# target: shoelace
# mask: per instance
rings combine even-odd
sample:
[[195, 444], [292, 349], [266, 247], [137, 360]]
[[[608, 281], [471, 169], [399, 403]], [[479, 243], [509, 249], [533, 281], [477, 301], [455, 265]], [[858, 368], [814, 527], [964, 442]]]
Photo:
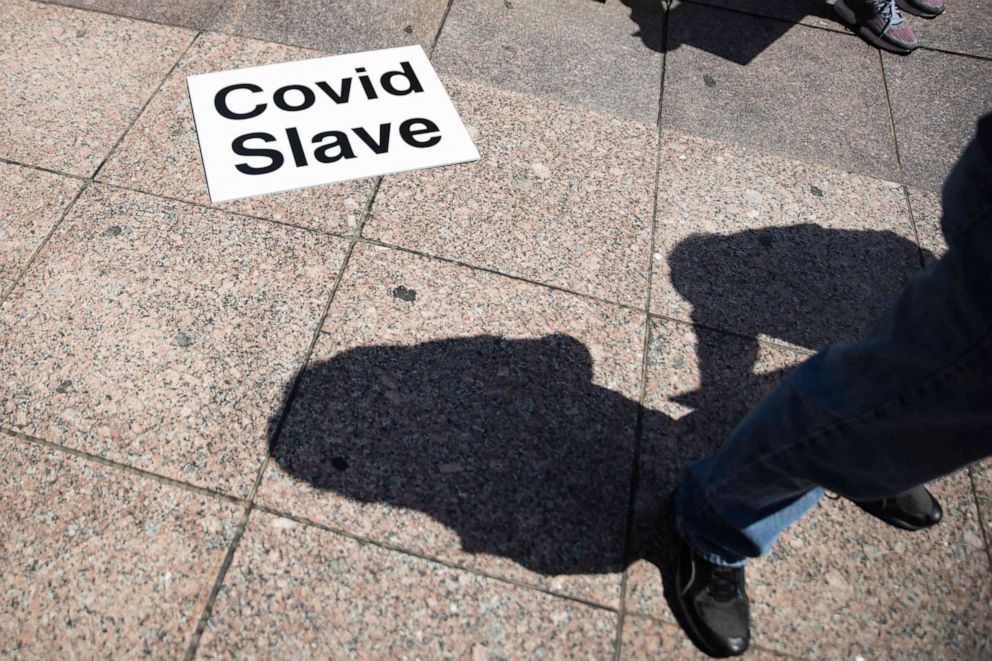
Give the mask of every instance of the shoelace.
[[883, 31], [889, 27], [898, 26], [904, 23], [904, 19], [896, 4], [896, 0], [872, 0], [873, 4], [877, 10], [885, 20], [885, 24]]
[[712, 581], [710, 585], [710, 592], [712, 596], [721, 601], [727, 601], [737, 596], [738, 590], [736, 577], [737, 573], [736, 569], [720, 567], [714, 567], [712, 570]]

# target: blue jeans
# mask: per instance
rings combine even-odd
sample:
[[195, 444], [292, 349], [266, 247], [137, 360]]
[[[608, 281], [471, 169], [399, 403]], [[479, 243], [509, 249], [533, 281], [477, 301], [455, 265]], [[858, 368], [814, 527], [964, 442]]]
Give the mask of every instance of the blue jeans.
[[814, 506], [827, 489], [855, 501], [895, 495], [955, 470], [992, 453], [992, 114], [980, 121], [977, 139], [970, 144], [944, 184], [942, 228], [950, 249], [940, 260], [913, 278], [884, 318], [864, 341], [832, 345], [796, 368], [735, 429], [716, 455], [690, 463], [676, 497], [676, 518], [679, 531], [696, 553], [718, 565], [735, 566], [769, 551], [780, 532]]

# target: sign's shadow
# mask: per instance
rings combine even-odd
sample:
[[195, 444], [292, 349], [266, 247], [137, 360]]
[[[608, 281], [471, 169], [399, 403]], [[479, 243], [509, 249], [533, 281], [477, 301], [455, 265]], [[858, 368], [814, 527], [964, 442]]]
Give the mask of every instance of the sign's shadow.
[[[404, 346], [369, 346], [350, 349], [306, 369], [283, 428], [269, 449], [277, 465], [297, 479], [356, 501], [422, 512], [458, 534], [464, 552], [499, 555], [543, 575], [613, 573], [640, 557], [662, 564], [671, 533], [662, 522], [661, 507], [687, 460], [714, 450], [738, 420], [780, 376], [776, 373], [756, 376], [751, 368], [758, 350], [757, 340], [707, 333], [697, 344], [701, 387], [676, 397], [692, 411], [676, 420], [593, 382], [594, 360], [582, 342], [563, 334], [519, 341], [480, 335]], [[814, 225], [798, 225], [723, 236], [695, 235], [670, 254], [674, 285], [694, 306], [693, 317], [709, 326], [740, 327], [749, 334], [763, 333], [800, 346], [816, 348], [842, 336], [858, 336], [921, 264], [918, 246], [889, 232], [827, 230]], [[636, 430], [640, 429], [643, 462], [633, 544], [624, 556]], [[269, 438], [275, 437], [282, 406], [273, 414]]]

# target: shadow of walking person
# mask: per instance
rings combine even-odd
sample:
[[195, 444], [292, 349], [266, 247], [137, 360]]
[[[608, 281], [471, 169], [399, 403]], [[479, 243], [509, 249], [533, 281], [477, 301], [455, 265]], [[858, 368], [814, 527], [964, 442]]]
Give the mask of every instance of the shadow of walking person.
[[[697, 330], [698, 374], [669, 399], [690, 411], [682, 416], [648, 407], [593, 382], [593, 356], [581, 342], [564, 334], [517, 341], [488, 335], [437, 340], [408, 346], [362, 346], [307, 366], [282, 430], [278, 422], [288, 401], [273, 415], [270, 429], [271, 457], [291, 477], [358, 503], [373, 503], [424, 513], [458, 535], [462, 552], [500, 556], [545, 576], [614, 573], [641, 557], [663, 566], [673, 533], [662, 520], [662, 505], [687, 461], [716, 449], [736, 423], [778, 379], [782, 371], [754, 374], [759, 334], [808, 348], [862, 333], [920, 262], [917, 245], [889, 232], [835, 232], [811, 224], [749, 231], [729, 236], [694, 236], [677, 246], [670, 257], [676, 289], [694, 306], [694, 322], [745, 333], [741, 337]], [[654, 338], [648, 367], [653, 375], [686, 367], [660, 358], [667, 346], [694, 331], [688, 326], [667, 321], [680, 329], [678, 337]], [[640, 478], [632, 544], [625, 550], [637, 430], [641, 430]]]
[[[766, 358], [769, 353], [784, 357], [791, 352], [775, 350], [758, 339], [815, 351], [831, 343], [858, 339], [868, 333], [877, 319], [883, 315], [930, 252], [922, 253], [915, 243], [890, 231], [838, 230], [807, 223], [781, 227], [766, 227], [726, 235], [696, 234], [678, 243], [668, 256], [672, 286], [693, 308], [697, 381], [667, 398], [668, 407], [689, 411], [676, 420], [647, 415], [640, 447], [641, 456], [638, 495], [633, 523], [630, 562], [645, 558], [659, 569], [669, 602], [675, 533], [664, 513], [667, 495], [680, 478], [686, 462], [714, 453], [741, 419], [769, 392], [792, 366], [801, 360], [801, 355], [778, 361]], [[660, 356], [657, 373], [674, 367], [655, 337], [651, 355]], [[731, 337], [708, 329], [731, 330], [738, 335]]]
[[586, 347], [570, 336], [556, 335], [533, 340], [508, 340], [488, 335], [423, 343], [411, 347], [381, 346], [354, 348], [309, 368], [301, 384], [303, 395], [293, 406], [292, 416], [272, 455], [283, 469], [298, 478], [364, 503], [377, 502], [424, 512], [458, 534], [463, 551], [508, 557], [532, 571], [548, 575], [613, 572], [622, 569], [622, 554], [637, 408], [636, 402], [592, 383], [592, 359]]

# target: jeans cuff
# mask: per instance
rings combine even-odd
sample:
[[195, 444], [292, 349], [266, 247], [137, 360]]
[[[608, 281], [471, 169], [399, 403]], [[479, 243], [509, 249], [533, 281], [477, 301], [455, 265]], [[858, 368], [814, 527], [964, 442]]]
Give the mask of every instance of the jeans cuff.
[[[710, 563], [718, 566], [732, 568], [739, 568], [745, 565], [747, 557], [729, 560], [717, 552], [704, 550], [693, 538], [691, 533], [686, 530], [683, 517], [683, 512], [687, 511], [685, 502], [686, 490], [691, 488], [687, 482], [693, 478], [687, 471], [684, 480], [676, 492], [675, 501], [675, 518], [676, 530], [680, 536], [695, 554]], [[690, 514], [696, 517], [701, 517], [710, 509], [708, 504], [696, 503], [695, 511]]]

